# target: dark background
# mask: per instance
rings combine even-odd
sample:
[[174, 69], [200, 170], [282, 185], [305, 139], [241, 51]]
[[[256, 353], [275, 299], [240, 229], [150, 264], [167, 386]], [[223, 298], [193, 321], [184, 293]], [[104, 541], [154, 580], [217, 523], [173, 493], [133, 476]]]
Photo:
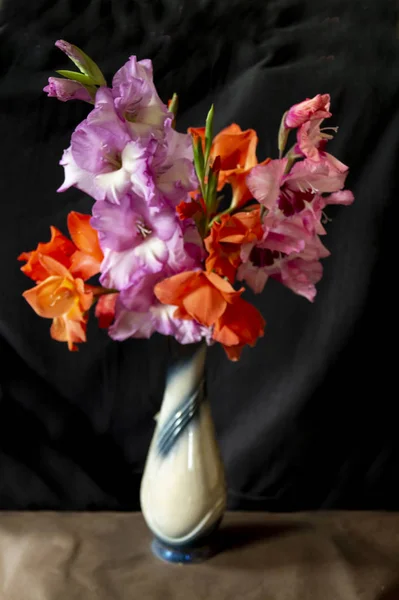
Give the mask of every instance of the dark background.
[[397, 226], [392, 207], [398, 201], [397, 166], [399, 127], [398, 11], [395, 0], [273, 0], [91, 0], [2, 0], [0, 12], [0, 203], [0, 509], [137, 509], [140, 479], [163, 389], [168, 353], [167, 338], [112, 343], [92, 322], [88, 344], [75, 354], [50, 339], [48, 322], [37, 317], [20, 295], [31, 284], [19, 270], [16, 255], [48, 239], [50, 223], [65, 231], [66, 214], [73, 209], [88, 213], [92, 202], [76, 189], [56, 195], [64, 174], [57, 164], [74, 128], [89, 110], [83, 103], [62, 104], [40, 92], [55, 68], [69, 68], [66, 58], [52, 45], [61, 37], [84, 48], [100, 65], [108, 79], [132, 54], [153, 59], [156, 83], [164, 102], [176, 91], [180, 95], [179, 129], [202, 124], [211, 101], [215, 101], [217, 130], [234, 121], [259, 132], [258, 159], [275, 156], [276, 136], [281, 113], [292, 104], [319, 92], [332, 94], [333, 125], [341, 126], [330, 150], [351, 167], [348, 185], [357, 196], [353, 207], [331, 207], [326, 244], [333, 255], [324, 261], [325, 272], [314, 306], [273, 281], [254, 301], [268, 321], [267, 333], [254, 349], [245, 351], [238, 365], [228, 362], [219, 346], [209, 349], [208, 387], [220, 445], [226, 465], [231, 508], [287, 511], [318, 508], [399, 509], [399, 442], [397, 414], [397, 251], [394, 245]]

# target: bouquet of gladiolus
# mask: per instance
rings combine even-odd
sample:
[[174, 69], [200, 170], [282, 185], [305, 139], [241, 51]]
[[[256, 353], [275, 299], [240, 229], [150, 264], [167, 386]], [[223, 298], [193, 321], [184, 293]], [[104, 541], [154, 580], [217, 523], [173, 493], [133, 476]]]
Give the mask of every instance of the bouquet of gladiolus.
[[[258, 310], [243, 298], [244, 287], [236, 282], [245, 282], [255, 293], [261, 293], [270, 276], [312, 302], [323, 270], [319, 259], [330, 254], [319, 238], [326, 233], [323, 224], [327, 220], [323, 211], [327, 204], [351, 204], [353, 193], [343, 189], [349, 168], [325, 150], [335, 128], [321, 128], [322, 121], [331, 116], [329, 94], [319, 95], [294, 105], [283, 116], [278, 137], [279, 158], [258, 162], [256, 154], [257, 136], [253, 129], [244, 131], [235, 123], [213, 136], [213, 106], [209, 111], [204, 128], [190, 128], [186, 134], [176, 132], [177, 95], [165, 105], [154, 88], [151, 60], [138, 60], [134, 55], [114, 76], [110, 88], [98, 66], [79, 48], [61, 40], [55, 44], [72, 60], [80, 71], [59, 71], [63, 78], [50, 77], [46, 93], [63, 101], [79, 99], [95, 106], [76, 128], [60, 163], [65, 169], [65, 180], [58, 192], [75, 186], [93, 198], [92, 216], [73, 212], [67, 216], [70, 239], [51, 226], [51, 240], [18, 257], [26, 262], [21, 270], [37, 284], [22, 295], [39, 316], [52, 319], [51, 336], [76, 351], [77, 343], [86, 341], [86, 326], [92, 305], [100, 327], [107, 328], [111, 339], [148, 338], [155, 332], [175, 337], [182, 345], [206, 339], [207, 343], [221, 342], [229, 358], [236, 361], [245, 345], [253, 346], [264, 332], [265, 322]], [[288, 142], [292, 130], [297, 136], [291, 147]], [[99, 285], [90, 280], [99, 273]]]

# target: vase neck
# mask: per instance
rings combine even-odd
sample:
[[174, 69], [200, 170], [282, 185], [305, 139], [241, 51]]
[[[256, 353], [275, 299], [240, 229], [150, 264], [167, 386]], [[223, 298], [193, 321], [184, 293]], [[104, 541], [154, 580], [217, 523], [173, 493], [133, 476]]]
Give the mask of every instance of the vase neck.
[[170, 367], [168, 371], [165, 390], [161, 410], [159, 416], [159, 422], [165, 419], [166, 415], [169, 415], [172, 410], [176, 409], [196, 392], [203, 383], [205, 368], [205, 364], [207, 347], [204, 343], [187, 346], [182, 348], [182, 351]]

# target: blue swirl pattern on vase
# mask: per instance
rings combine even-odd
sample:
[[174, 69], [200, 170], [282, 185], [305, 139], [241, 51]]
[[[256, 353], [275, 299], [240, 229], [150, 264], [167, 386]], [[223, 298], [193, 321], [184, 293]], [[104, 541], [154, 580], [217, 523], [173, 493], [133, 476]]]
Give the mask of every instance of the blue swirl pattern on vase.
[[200, 406], [203, 401], [205, 396], [204, 391], [204, 380], [202, 380], [196, 390], [184, 401], [180, 405], [159, 430], [157, 440], [157, 450], [161, 456], [166, 457], [188, 425], [199, 413]]

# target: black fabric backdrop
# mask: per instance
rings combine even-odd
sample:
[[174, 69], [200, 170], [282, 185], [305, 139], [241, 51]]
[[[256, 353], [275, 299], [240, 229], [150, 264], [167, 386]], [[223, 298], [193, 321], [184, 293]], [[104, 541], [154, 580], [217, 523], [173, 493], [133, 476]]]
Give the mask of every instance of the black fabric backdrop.
[[341, 126], [331, 151], [352, 167], [348, 183], [357, 198], [352, 208], [331, 208], [326, 243], [333, 255], [324, 261], [325, 272], [314, 306], [273, 281], [254, 301], [268, 321], [267, 333], [254, 349], [245, 351], [238, 365], [228, 362], [219, 346], [209, 349], [208, 387], [219, 440], [227, 470], [230, 507], [279, 511], [322, 508], [399, 509], [399, 446], [396, 413], [397, 395], [396, 342], [397, 305], [394, 203], [397, 199], [397, 159], [399, 128], [398, 14], [395, 0], [328, 0], [324, 2], [299, 0], [90, 0], [2, 0], [0, 11], [1, 257], [0, 323], [0, 509], [137, 509], [140, 479], [163, 389], [168, 353], [166, 338], [113, 343], [91, 323], [88, 344], [75, 354], [50, 339], [48, 322], [35, 316], [20, 294], [31, 284], [19, 270], [16, 255], [48, 239], [50, 223], [64, 230], [69, 210], [90, 211], [91, 201], [75, 189], [58, 196], [55, 190], [64, 178], [58, 162], [74, 128], [88, 111], [82, 103], [62, 104], [40, 92], [55, 68], [68, 68], [66, 58], [53, 47], [55, 39], [64, 38], [82, 47], [99, 62], [108, 78], [133, 54], [153, 59], [157, 86], [165, 102], [175, 90], [180, 95], [179, 129], [202, 124], [211, 101], [215, 101], [217, 130], [234, 121], [257, 130], [260, 138], [258, 157], [275, 156], [275, 140], [281, 114], [289, 105], [322, 91], [332, 95], [333, 124]]

